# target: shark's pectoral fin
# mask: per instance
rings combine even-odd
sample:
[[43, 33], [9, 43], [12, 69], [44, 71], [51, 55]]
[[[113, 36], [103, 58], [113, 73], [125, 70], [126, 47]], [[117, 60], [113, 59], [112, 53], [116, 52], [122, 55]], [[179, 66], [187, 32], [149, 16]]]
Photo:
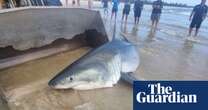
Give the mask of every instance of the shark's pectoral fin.
[[132, 86], [133, 84], [133, 82], [139, 80], [132, 75], [134, 74], [130, 72], [128, 73], [121, 73], [121, 79], [131, 84]]

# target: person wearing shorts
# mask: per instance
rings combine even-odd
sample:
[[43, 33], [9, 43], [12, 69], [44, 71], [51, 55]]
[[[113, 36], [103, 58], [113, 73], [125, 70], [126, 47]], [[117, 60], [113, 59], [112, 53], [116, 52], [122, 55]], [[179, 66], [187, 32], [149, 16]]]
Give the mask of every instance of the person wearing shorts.
[[112, 0], [112, 4], [113, 4], [112, 10], [111, 19], [112, 19], [114, 15], [116, 20], [117, 17], [117, 14], [119, 2], [119, 0]]
[[207, 16], [208, 8], [206, 4], [206, 0], [201, 0], [201, 4], [195, 6], [191, 14], [189, 19], [191, 22], [189, 30], [189, 35], [190, 37], [193, 29], [194, 28], [196, 28], [195, 32], [195, 36], [199, 35], [198, 34], [198, 32], [202, 23], [206, 17]]
[[135, 25], [139, 24], [139, 21], [143, 7], [143, 2], [140, 0], [136, 0], [134, 3], [134, 13]]
[[156, 0], [158, 1], [154, 1], [152, 6], [153, 8], [151, 16], [152, 25], [152, 29], [153, 27], [156, 28], [157, 28], [157, 26], [159, 22], [162, 11], [163, 6], [163, 2], [160, 0]]
[[130, 11], [131, 5], [130, 0], [126, 0], [124, 4], [124, 6], [122, 16], [122, 22], [124, 19], [125, 16], [125, 22], [127, 22], [128, 16]]

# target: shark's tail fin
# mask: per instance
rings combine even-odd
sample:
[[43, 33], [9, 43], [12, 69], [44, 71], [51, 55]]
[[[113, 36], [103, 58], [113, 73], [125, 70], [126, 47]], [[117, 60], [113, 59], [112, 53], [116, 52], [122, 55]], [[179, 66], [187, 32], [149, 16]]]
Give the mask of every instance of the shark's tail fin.
[[129, 84], [133, 85], [134, 81], [135, 81], [139, 80], [137, 79], [133, 76], [132, 77], [131, 73], [121, 73], [121, 79], [129, 83]]

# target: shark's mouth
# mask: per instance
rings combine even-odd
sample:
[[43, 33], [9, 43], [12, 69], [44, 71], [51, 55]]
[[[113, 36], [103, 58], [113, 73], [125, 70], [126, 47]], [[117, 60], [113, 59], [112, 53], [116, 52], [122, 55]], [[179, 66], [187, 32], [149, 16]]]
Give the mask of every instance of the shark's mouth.
[[53, 89], [71, 89], [76, 88], [76, 87], [81, 85], [85, 85], [89, 84], [89, 82], [83, 81], [78, 81], [80, 82], [76, 82], [61, 84], [57, 84], [56, 86], [52, 86]]

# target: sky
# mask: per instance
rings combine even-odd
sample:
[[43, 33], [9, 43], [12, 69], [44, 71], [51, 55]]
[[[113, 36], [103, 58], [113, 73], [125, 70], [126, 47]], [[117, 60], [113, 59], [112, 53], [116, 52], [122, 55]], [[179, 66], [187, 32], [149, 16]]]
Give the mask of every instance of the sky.
[[[180, 3], [185, 3], [185, 4], [193, 6], [200, 3], [202, 1], [200, 0], [161, 0], [163, 1], [173, 3], [177, 3], [175, 2]], [[208, 0], [207, 1], [206, 5], [207, 3], [208, 5]], [[151, 0], [153, 1], [155, 0]]]

